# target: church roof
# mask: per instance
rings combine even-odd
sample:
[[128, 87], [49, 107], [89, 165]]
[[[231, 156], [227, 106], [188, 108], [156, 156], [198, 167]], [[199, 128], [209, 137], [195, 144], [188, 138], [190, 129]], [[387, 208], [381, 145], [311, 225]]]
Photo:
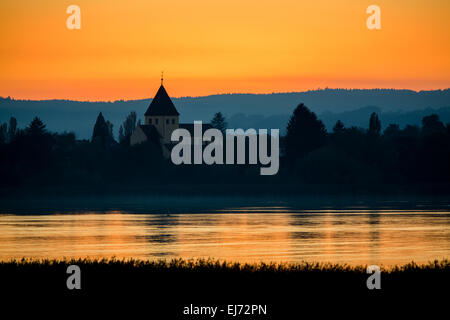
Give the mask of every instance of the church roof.
[[145, 116], [178, 116], [179, 114], [170, 98], [165, 89], [163, 85], [161, 85], [158, 91], [155, 96], [152, 100], [146, 112], [145, 111]]
[[156, 128], [152, 125], [141, 125], [143, 124], [139, 125], [142, 130], [147, 137], [148, 138], [149, 138], [153, 135], [159, 136], [159, 133], [158, 133]]

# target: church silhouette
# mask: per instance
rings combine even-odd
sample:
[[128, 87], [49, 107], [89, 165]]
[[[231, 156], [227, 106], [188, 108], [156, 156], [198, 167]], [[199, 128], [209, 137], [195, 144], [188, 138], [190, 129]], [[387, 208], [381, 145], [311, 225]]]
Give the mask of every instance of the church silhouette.
[[[130, 137], [130, 145], [134, 146], [149, 141], [153, 137], [157, 136], [161, 145], [164, 157], [169, 159], [171, 148], [175, 145], [171, 140], [172, 132], [177, 129], [186, 129], [190, 133], [192, 138], [194, 135], [194, 123], [179, 123], [179, 118], [180, 114], [177, 110], [166, 90], [163, 84], [163, 79], [161, 79], [161, 85], [146, 111], [144, 115], [145, 117], [145, 124], [138, 125]], [[202, 128], [202, 132], [212, 128], [211, 124], [207, 124], [203, 123]]]

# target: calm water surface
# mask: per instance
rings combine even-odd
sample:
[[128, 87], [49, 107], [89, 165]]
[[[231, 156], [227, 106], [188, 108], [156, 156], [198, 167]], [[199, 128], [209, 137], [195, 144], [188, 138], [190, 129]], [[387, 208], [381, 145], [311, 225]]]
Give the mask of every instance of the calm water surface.
[[386, 266], [413, 261], [420, 263], [450, 257], [450, 208], [436, 209], [377, 209], [361, 208], [302, 210], [280, 206], [264, 206], [260, 207], [240, 207], [215, 210], [206, 213], [152, 214], [133, 214], [122, 211], [69, 213], [44, 215], [22, 215], [0, 214], [0, 260], [27, 258], [110, 257], [147, 259], [196, 258], [214, 258], [245, 262], [265, 261], [286, 262], [315, 261], [354, 264], [382, 264]]

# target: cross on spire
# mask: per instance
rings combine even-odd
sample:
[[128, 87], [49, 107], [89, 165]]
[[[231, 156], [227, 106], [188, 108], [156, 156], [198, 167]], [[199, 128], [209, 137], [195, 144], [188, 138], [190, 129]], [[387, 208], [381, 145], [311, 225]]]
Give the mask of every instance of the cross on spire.
[[163, 76], [164, 72], [162, 70], [161, 75], [161, 85], [163, 85]]

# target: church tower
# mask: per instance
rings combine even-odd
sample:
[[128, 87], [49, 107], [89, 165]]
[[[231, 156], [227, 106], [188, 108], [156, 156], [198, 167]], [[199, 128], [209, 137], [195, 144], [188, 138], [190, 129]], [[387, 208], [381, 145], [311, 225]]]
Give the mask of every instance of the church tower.
[[[163, 85], [163, 78], [161, 78], [161, 85], [144, 115], [145, 117], [145, 124], [141, 124], [137, 126], [130, 137], [130, 145], [133, 146], [154, 140], [154, 138], [159, 134], [160, 143], [164, 159], [170, 158], [171, 150], [174, 144], [171, 140], [171, 136], [173, 131], [179, 128], [186, 130], [190, 133], [191, 137], [195, 135], [194, 123], [179, 123], [179, 114]], [[208, 129], [212, 128], [211, 124], [202, 124], [202, 133]]]
[[173, 131], [179, 127], [179, 114], [170, 98], [165, 89], [163, 85], [163, 80], [161, 77], [161, 85], [154, 98], [153, 99], [144, 115], [145, 117], [145, 125], [151, 125], [155, 127], [160, 135], [162, 139], [162, 143], [171, 143], [171, 135]]

